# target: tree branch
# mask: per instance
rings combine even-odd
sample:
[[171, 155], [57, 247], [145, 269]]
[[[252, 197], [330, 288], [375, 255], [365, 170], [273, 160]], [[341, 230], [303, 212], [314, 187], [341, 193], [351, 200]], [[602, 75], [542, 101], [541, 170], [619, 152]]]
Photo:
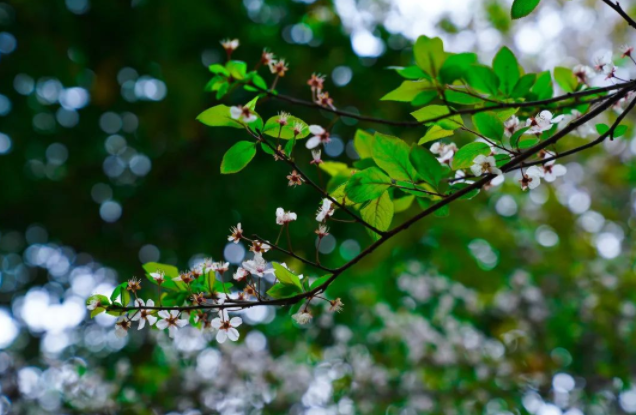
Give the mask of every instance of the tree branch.
[[543, 100], [508, 103], [503, 103], [495, 105], [451, 111], [451, 113], [420, 121], [397, 121], [389, 120], [362, 115], [322, 106], [312, 101], [308, 101], [262, 89], [250, 84], [253, 87], [273, 98], [289, 102], [294, 104], [312, 108], [319, 109], [342, 116], [356, 119], [372, 123], [405, 127], [416, 127], [446, 119], [456, 115], [471, 115], [482, 112], [502, 109], [539, 107], [566, 100], [629, 87], [636, 85], [636, 80], [621, 83], [605, 87], [588, 89], [580, 91], [569, 93], [548, 99]]
[[623, 9], [620, 5], [618, 1], [614, 2], [611, 0], [602, 0], [603, 2], [613, 9], [627, 22], [629, 26], [636, 29], [636, 21], [629, 16]]
[[[333, 281], [340, 275], [370, 254], [394, 236], [410, 227], [417, 222], [445, 206], [474, 190], [479, 189], [496, 177], [494, 174], [487, 174], [471, 184], [441, 200], [393, 229], [383, 234], [377, 241], [370, 245], [354, 258], [340, 267], [334, 270], [330, 278], [322, 284], [306, 292], [287, 298], [271, 300], [261, 300], [252, 302], [232, 300], [226, 304], [211, 304], [192, 306], [164, 307], [151, 307], [143, 306], [131, 307], [109, 306], [109, 310], [130, 311], [143, 309], [191, 311], [205, 309], [245, 308], [263, 305], [278, 306], [295, 304], [304, 299], [309, 299], [326, 290]], [[629, 86], [625, 86], [618, 92], [583, 116], [571, 122], [568, 126], [551, 137], [526, 150], [504, 165], [500, 170], [507, 172], [515, 169], [528, 158], [549, 146], [557, 142], [571, 132], [600, 114], [624, 97], [635, 83], [631, 82]], [[606, 134], [605, 138], [612, 132], [620, 122], [636, 105], [636, 100], [633, 100]]]

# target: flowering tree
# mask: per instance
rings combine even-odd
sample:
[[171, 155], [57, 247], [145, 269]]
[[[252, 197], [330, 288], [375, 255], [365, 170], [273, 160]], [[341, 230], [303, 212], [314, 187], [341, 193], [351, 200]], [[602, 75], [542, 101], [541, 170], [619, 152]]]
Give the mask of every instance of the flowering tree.
[[[315, 257], [309, 258], [295, 253], [289, 229], [299, 217], [282, 207], [271, 213], [271, 220], [281, 227], [277, 236], [265, 238], [243, 229], [240, 223], [230, 229], [229, 242], [247, 242], [253, 255], [234, 271], [227, 262], [205, 260], [185, 272], [167, 264], [145, 263], [146, 279], [157, 287], [157, 294], [142, 293], [141, 279], [133, 278], [118, 285], [111, 296], [93, 295], [86, 302], [93, 316], [104, 312], [118, 316], [117, 333], [124, 336], [134, 324], [168, 330], [170, 336], [187, 324], [215, 332], [218, 343], [238, 340], [241, 317], [230, 317], [229, 313], [254, 306], [289, 306], [294, 321], [302, 326], [312, 320], [312, 307], [318, 302], [326, 302], [333, 313], [344, 307], [340, 298], [326, 298], [325, 290], [348, 270], [392, 238], [429, 215], [446, 216], [453, 201], [470, 200], [482, 190], [503, 183], [504, 175], [515, 176], [523, 190], [535, 189], [541, 181], [552, 182], [565, 173], [565, 168], [555, 162], [562, 158], [624, 135], [628, 127], [620, 123], [633, 108], [636, 81], [618, 78], [614, 55], [602, 56], [592, 66], [558, 67], [552, 72], [526, 73], [508, 47], [501, 48], [490, 65], [480, 62], [474, 53], [446, 53], [441, 39], [420, 36], [413, 47], [413, 66], [391, 68], [404, 80], [400, 86], [382, 97], [383, 101], [408, 102], [419, 108], [411, 113], [414, 120], [393, 120], [370, 117], [341, 110], [325, 87], [325, 77], [314, 73], [307, 81], [309, 100], [278, 94], [276, 88], [289, 69], [288, 63], [265, 49], [250, 72], [246, 62], [234, 59], [240, 41], [230, 40], [220, 42], [227, 56], [227, 63], [210, 65], [213, 76], [205, 89], [221, 99], [239, 87], [255, 95], [249, 102], [231, 106], [217, 105], [202, 112], [197, 119], [208, 127], [237, 129], [246, 139], [235, 143], [224, 156], [219, 170], [225, 175], [241, 172], [259, 151], [288, 166], [287, 186], [310, 186], [316, 193], [317, 214], [311, 234], [315, 236]], [[371, 125], [420, 129], [423, 135], [416, 144], [377, 131], [357, 130], [354, 141], [359, 160], [350, 165], [322, 160], [321, 147], [330, 142], [330, 131], [338, 121], [350, 118]], [[332, 226], [364, 226], [369, 234], [369, 245], [356, 256], [335, 269], [321, 265], [320, 246]], [[295, 106], [304, 106], [336, 115], [330, 125], [315, 125], [292, 115]], [[275, 252], [313, 267], [318, 277], [298, 275], [282, 261], [269, 263], [266, 258]], [[513, 19], [528, 15], [538, 5], [538, 0], [515, 0], [512, 9]], [[570, 135], [596, 136], [584, 145], [557, 150], [556, 144]], [[267, 100], [279, 100], [289, 105], [289, 111], [263, 119]], [[597, 116], [612, 109], [617, 115], [612, 123], [589, 126]], [[603, 0], [632, 26], [636, 25], [616, 1]], [[635, 63], [632, 46], [620, 49], [620, 63]], [[599, 73], [612, 84], [594, 88], [590, 80]], [[419, 206], [419, 213], [401, 220], [394, 217], [413, 206]], [[275, 277], [273, 285], [263, 278], [269, 274]], [[265, 72], [274, 77], [268, 85]], [[563, 93], [555, 94], [555, 84]]]

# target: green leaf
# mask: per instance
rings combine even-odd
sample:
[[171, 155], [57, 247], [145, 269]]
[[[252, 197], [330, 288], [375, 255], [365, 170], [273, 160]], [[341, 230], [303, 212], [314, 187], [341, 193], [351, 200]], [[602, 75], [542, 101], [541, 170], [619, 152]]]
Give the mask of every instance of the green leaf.
[[220, 169], [222, 174], [229, 174], [238, 172], [245, 168], [254, 157], [256, 153], [256, 144], [249, 141], [239, 141], [232, 146], [225, 154], [222, 161]]
[[420, 79], [426, 79], [431, 80], [430, 76], [426, 74], [417, 66], [413, 65], [413, 66], [404, 67], [392, 66], [387, 69], [394, 69], [398, 74], [404, 78], [413, 80]]
[[534, 84], [536, 80], [536, 74], [527, 74], [522, 76], [517, 82], [513, 90], [510, 94], [510, 98], [520, 98], [525, 96], [530, 91]]
[[516, 58], [511, 50], [504, 46], [498, 52], [493, 61], [493, 69], [499, 80], [501, 90], [505, 95], [509, 95], [512, 92], [520, 77], [519, 65]]
[[394, 208], [394, 212], [397, 213], [405, 211], [410, 207], [415, 199], [415, 196], [411, 195], [406, 195], [406, 196], [396, 199], [393, 200]]
[[281, 127], [278, 121], [281, 115], [277, 115], [268, 119], [263, 128], [263, 133], [278, 139], [280, 131], [280, 138], [287, 140], [294, 138], [294, 127], [297, 123], [305, 126], [301, 133], [296, 136], [297, 139], [301, 139], [307, 137], [309, 134], [308, 125], [302, 120], [291, 115], [287, 116], [287, 125], [283, 126], [281, 131]]
[[446, 54], [443, 47], [443, 41], [439, 38], [429, 38], [425, 36], [420, 36], [416, 41], [413, 50], [415, 59], [417, 66], [423, 70], [427, 74], [434, 78], [439, 74], [439, 71], [446, 58]]
[[359, 129], [355, 132], [354, 141], [354, 146], [356, 151], [361, 159], [369, 158], [373, 156], [374, 135], [363, 130]]
[[422, 144], [440, 139], [446, 137], [451, 136], [455, 133], [453, 131], [444, 129], [441, 127], [436, 125], [432, 125], [428, 130], [424, 136], [418, 141], [418, 145], [422, 145]]
[[424, 91], [420, 93], [411, 101], [411, 105], [416, 107], [423, 106], [428, 104], [436, 98], [437, 98], [438, 94], [438, 90], [431, 90], [427, 91]]
[[228, 70], [222, 65], [220, 64], [213, 64], [209, 66], [210, 73], [211, 72], [215, 74], [224, 76], [228, 76], [229, 74]]
[[[471, 185], [468, 183], [456, 183], [449, 187], [451, 194], [462, 190]], [[481, 189], [474, 189], [462, 196], [457, 200], [468, 200], [473, 198], [479, 194], [480, 190]]]
[[458, 54], [453, 54], [448, 56], [440, 69], [440, 78], [443, 83], [452, 84], [455, 80], [460, 79], [465, 77], [466, 72], [470, 69], [471, 65], [477, 63], [477, 55], [473, 53], [462, 53]]
[[149, 275], [152, 273], [159, 272], [163, 272], [165, 281], [161, 285], [161, 287], [172, 290], [179, 291], [187, 290], [186, 284], [180, 281], [172, 281], [179, 276], [179, 272], [177, 268], [171, 265], [162, 264], [153, 262], [150, 262], [143, 265], [142, 267], [146, 273], [146, 278], [153, 283], [157, 284], [156, 280]]
[[540, 0], [514, 0], [511, 11], [511, 15], [512, 19], [518, 19], [526, 16], [530, 14], [537, 6], [540, 2]]
[[622, 136], [627, 132], [628, 127], [625, 125], [620, 125], [616, 127], [612, 135], [614, 139]]
[[372, 167], [354, 174], [347, 183], [346, 188], [347, 195], [353, 202], [360, 203], [375, 199], [378, 197], [391, 186], [392, 182], [390, 177], [385, 174], [377, 167]]
[[312, 290], [322, 285], [328, 281], [332, 276], [332, 274], [329, 274], [325, 275], [316, 279], [316, 280], [312, 282], [309, 288], [311, 290]]
[[520, 139], [526, 131], [527, 131], [532, 127], [525, 127], [518, 130], [511, 136], [510, 141], [511, 144], [516, 147], [519, 147]]
[[242, 80], [246, 77], [247, 65], [244, 61], [237, 61], [231, 60], [226, 63], [226, 68], [229, 73], [234, 79], [238, 80]]
[[473, 123], [479, 132], [484, 136], [493, 140], [501, 142], [503, 138], [504, 132], [504, 128], [503, 124], [495, 113], [491, 112], [482, 112], [476, 114], [472, 117]]
[[418, 176], [423, 180], [437, 188], [444, 173], [444, 168], [433, 154], [428, 149], [414, 145], [411, 149], [409, 157], [412, 164], [417, 172]]
[[373, 150], [373, 158], [378, 166], [384, 170], [391, 178], [399, 180], [413, 180], [416, 174], [414, 169], [409, 160], [410, 147], [405, 142], [398, 138], [382, 134], [376, 132]]
[[302, 293], [302, 290], [294, 285], [288, 285], [281, 283], [277, 283], [270, 288], [267, 292], [269, 296], [275, 299], [285, 298], [292, 297], [298, 294]]
[[451, 113], [450, 109], [446, 106], [440, 105], [429, 105], [412, 112], [411, 115], [418, 121], [424, 122], [426, 126], [433, 124], [438, 125], [447, 130], [455, 130], [463, 125], [462, 119], [459, 115], [455, 115], [436, 121], [430, 121], [449, 114]]
[[578, 81], [572, 70], [568, 68], [562, 67], [556, 67], [554, 70], [554, 76], [556, 83], [560, 86], [563, 91], [568, 93], [573, 92], [577, 89], [578, 85]]
[[116, 302], [119, 297], [121, 297], [121, 305], [125, 307], [129, 304], [131, 299], [130, 294], [126, 288], [128, 284], [127, 282], [123, 282], [116, 287], [110, 297], [110, 299], [113, 303]]
[[237, 120], [231, 118], [230, 113], [230, 108], [224, 105], [218, 105], [213, 107], [206, 110], [197, 116], [197, 120], [204, 124], [208, 126], [217, 127], [225, 126], [226, 127], [240, 128], [244, 128], [243, 124]]
[[539, 74], [535, 83], [531, 90], [537, 100], [542, 100], [552, 98], [554, 92], [553, 88], [551, 75], [549, 71], [546, 71]]
[[[370, 202], [360, 210], [362, 219], [376, 228], [381, 231], [385, 231], [389, 229], [394, 213], [394, 207], [390, 197], [388, 191], [383, 193], [380, 197]], [[372, 237], [377, 240], [381, 236], [374, 232], [370, 231]]]
[[272, 261], [272, 265], [275, 271], [275, 276], [282, 284], [294, 286], [298, 288], [298, 289], [302, 291], [302, 286], [299, 277], [294, 274], [280, 264]]
[[608, 132], [610, 128], [607, 124], [600, 123], [602, 124], [596, 124], [596, 129], [599, 134], [602, 135]]
[[491, 151], [490, 147], [486, 143], [480, 142], [474, 142], [466, 145], [459, 149], [454, 156], [452, 164], [453, 169], [456, 170], [468, 168], [473, 165], [473, 160], [479, 155], [489, 155]]
[[383, 101], [387, 101], [410, 102], [418, 96], [422, 91], [433, 91], [435, 96], [437, 94], [435, 86], [429, 80], [418, 80], [416, 81], [405, 81], [397, 88], [388, 93], [380, 99]]
[[91, 296], [87, 299], [85, 304], [88, 306], [91, 302], [95, 300], [99, 301], [99, 302], [101, 306], [96, 308], [92, 310], [90, 315], [93, 319], [96, 315], [100, 314], [106, 310], [103, 306], [108, 306], [110, 305], [110, 301], [107, 296], [96, 294]]
[[211, 270], [207, 272], [206, 277], [207, 288], [210, 293], [211, 293], [215, 291], [214, 286], [215, 288], [216, 278], [216, 271]]
[[485, 101], [479, 97], [472, 95], [470, 95], [466, 92], [447, 89], [443, 92], [447, 102], [454, 103], [462, 105], [470, 105], [479, 104]]
[[338, 162], [326, 161], [319, 164], [320, 169], [324, 171], [331, 176], [346, 175], [348, 176], [352, 170], [346, 163]]
[[468, 72], [466, 74], [467, 81], [471, 87], [480, 92], [496, 96], [499, 88], [499, 79], [493, 70], [487, 66], [479, 65], [472, 65]]

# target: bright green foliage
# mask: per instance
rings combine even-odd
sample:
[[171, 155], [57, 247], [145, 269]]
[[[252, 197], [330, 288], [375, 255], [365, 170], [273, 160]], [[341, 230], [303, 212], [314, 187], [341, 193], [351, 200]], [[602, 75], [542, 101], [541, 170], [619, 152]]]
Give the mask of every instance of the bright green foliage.
[[276, 277], [280, 283], [285, 285], [292, 286], [296, 287], [297, 289], [302, 291], [302, 286], [299, 277], [280, 264], [276, 262], [271, 262], [275, 272]]
[[443, 64], [446, 59], [446, 53], [444, 52], [443, 43], [440, 38], [429, 38], [425, 36], [420, 36], [416, 42], [413, 49], [416, 63], [424, 72], [434, 78], [437, 77]]
[[225, 154], [222, 161], [220, 169], [222, 174], [229, 174], [238, 172], [245, 168], [254, 157], [256, 153], [256, 143], [248, 141], [239, 141], [232, 146]]
[[501, 91], [506, 95], [510, 95], [514, 89], [520, 77], [519, 65], [516, 58], [510, 49], [506, 47], [502, 47], [493, 60], [493, 69], [499, 80]]
[[470, 86], [480, 92], [493, 95], [497, 95], [499, 87], [499, 79], [493, 70], [487, 66], [479, 65], [472, 65], [470, 69], [467, 73], [467, 80]]
[[554, 92], [552, 82], [551, 76], [549, 71], [546, 71], [539, 74], [534, 85], [531, 90], [533, 95], [533, 99], [540, 100], [548, 99], [552, 97]]
[[357, 203], [360, 203], [377, 198], [389, 188], [392, 182], [390, 177], [385, 174], [377, 167], [372, 167], [354, 174], [348, 182], [346, 187], [347, 195], [351, 200]]
[[572, 70], [568, 68], [560, 67], [556, 67], [554, 70], [554, 74], [555, 80], [560, 87], [566, 92], [573, 92], [577, 89], [578, 85], [578, 81]]
[[616, 127], [612, 135], [614, 139], [622, 136], [627, 132], [628, 127], [625, 125], [620, 125]]
[[480, 133], [487, 138], [500, 142], [502, 141], [504, 132], [504, 128], [503, 124], [495, 113], [491, 112], [483, 112], [474, 115], [472, 119], [475, 126]]
[[[263, 133], [270, 136], [287, 140], [294, 138], [299, 139], [305, 138], [309, 133], [308, 127], [306, 123], [298, 118], [293, 116], [287, 116], [287, 125], [281, 128], [280, 124], [277, 122], [281, 117], [277, 115], [268, 119], [263, 128]], [[294, 133], [294, 127], [296, 124], [300, 124], [304, 127], [301, 133], [295, 136]]]
[[489, 155], [491, 151], [489, 146], [482, 142], [474, 142], [466, 145], [459, 149], [455, 155], [452, 164], [453, 170], [458, 170], [468, 168], [473, 165], [473, 160], [479, 155]]
[[511, 17], [514, 19], [518, 19], [526, 16], [532, 12], [537, 6], [540, 2], [540, 0], [514, 0], [511, 11]]
[[463, 78], [470, 69], [472, 64], [477, 63], [477, 56], [473, 53], [460, 53], [458, 54], [453, 54], [448, 56], [441, 68], [439, 76], [441, 81], [447, 84], [451, 84], [456, 80]]
[[415, 196], [412, 195], [408, 195], [400, 198], [393, 199], [394, 208], [394, 212], [397, 213], [405, 211], [410, 207], [415, 199]]
[[131, 300], [130, 292], [126, 289], [128, 284], [126, 281], [116, 286], [109, 299], [115, 304], [120, 304], [123, 306], [127, 306]]
[[237, 120], [231, 118], [230, 113], [229, 107], [222, 105], [217, 105], [204, 111], [197, 116], [197, 120], [208, 126], [215, 127], [221, 127], [223, 126], [237, 128], [244, 128], [243, 124]]
[[420, 79], [426, 79], [431, 80], [430, 76], [425, 73], [417, 66], [413, 65], [413, 66], [404, 67], [400, 67], [394, 66], [387, 68], [395, 70], [398, 74], [404, 78], [409, 79], [415, 80]]
[[373, 154], [373, 148], [375, 139], [374, 135], [363, 130], [357, 129], [354, 138], [354, 144], [357, 154], [363, 159], [367, 158], [371, 158]]
[[409, 160], [410, 147], [404, 141], [396, 137], [386, 135], [376, 132], [373, 150], [373, 158], [377, 165], [385, 171], [391, 178], [399, 180], [406, 180], [411, 181], [415, 178], [416, 173]]
[[295, 295], [302, 293], [301, 289], [295, 285], [291, 285], [282, 283], [277, 283], [272, 286], [267, 292], [269, 296], [275, 299], [285, 298], [292, 297]]
[[536, 80], [536, 74], [526, 74], [521, 76], [514, 88], [510, 94], [510, 98], [520, 98], [526, 96], [530, 91], [534, 84]]
[[412, 146], [409, 157], [412, 164], [417, 172], [418, 176], [423, 180], [437, 188], [439, 187], [440, 181], [444, 175], [445, 168], [441, 165], [435, 156], [427, 149], [417, 146]]
[[144, 263], [143, 267], [147, 279], [154, 284], [158, 284], [156, 280], [149, 275], [153, 273], [159, 272], [164, 274], [164, 281], [161, 285], [161, 287], [171, 290], [178, 291], [185, 290], [186, 288], [185, 284], [180, 281], [172, 281], [179, 276], [179, 271], [175, 266], [157, 263], [154, 262]]
[[411, 113], [411, 114], [416, 120], [424, 122], [427, 125], [437, 125], [447, 130], [454, 130], [462, 126], [463, 124], [461, 117], [457, 115], [440, 120], [427, 122], [429, 120], [433, 120], [439, 117], [449, 114], [451, 111], [447, 106], [441, 105], [429, 105]]
[[328, 274], [318, 278], [313, 282], [311, 284], [309, 288], [311, 290], [322, 285], [328, 281], [332, 276], [332, 274]]
[[446, 137], [451, 136], [455, 133], [453, 131], [444, 129], [437, 125], [433, 125], [428, 129], [426, 133], [418, 142], [419, 145], [425, 144], [425, 143], [437, 140]]
[[404, 81], [399, 87], [383, 96], [381, 100], [389, 101], [410, 102], [417, 98], [422, 92], [433, 92], [433, 96], [437, 95], [435, 86], [431, 81], [424, 79], [420, 80], [412, 81]]
[[[385, 231], [389, 229], [394, 213], [394, 206], [389, 195], [388, 191], [383, 193], [380, 197], [370, 202], [364, 207], [361, 210], [362, 219], [381, 231]], [[376, 234], [375, 232], [369, 231], [369, 232], [374, 239], [378, 239], [380, 235]]]

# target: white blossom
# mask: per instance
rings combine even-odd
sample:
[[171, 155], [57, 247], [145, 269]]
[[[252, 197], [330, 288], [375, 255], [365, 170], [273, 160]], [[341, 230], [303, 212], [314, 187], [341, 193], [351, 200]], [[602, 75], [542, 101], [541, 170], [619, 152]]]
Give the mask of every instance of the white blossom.
[[241, 223], [238, 223], [237, 226], [233, 227], [230, 228], [231, 235], [228, 237], [228, 241], [233, 242], [237, 244], [239, 243], [243, 235], [243, 231], [242, 228]]
[[161, 330], [168, 328], [170, 338], [173, 337], [178, 329], [187, 325], [189, 320], [183, 319], [179, 319], [180, 312], [177, 310], [172, 310], [169, 312], [166, 310], [162, 310], [158, 312], [158, 316], [162, 319], [156, 323], [156, 327]]
[[332, 216], [334, 212], [334, 208], [332, 206], [333, 202], [329, 199], [325, 198], [322, 201], [321, 207], [319, 209], [317, 213], [316, 220], [320, 222], [323, 222], [327, 217]]
[[307, 324], [308, 323], [312, 320], [313, 316], [306, 310], [302, 311], [300, 311], [292, 315], [292, 317], [298, 324], [303, 325]]
[[535, 117], [528, 118], [526, 122], [526, 126], [531, 128], [526, 133], [533, 134], [538, 134], [545, 131], [551, 129], [553, 124], [557, 124], [562, 121], [563, 115], [555, 117], [553, 115], [549, 110], [542, 111]]
[[554, 160], [545, 163], [542, 167], [543, 171], [543, 177], [546, 182], [554, 182], [557, 178], [566, 174], [567, 170], [565, 166], [556, 164]]
[[313, 149], [317, 147], [321, 144], [326, 144], [330, 142], [330, 134], [323, 127], [316, 125], [309, 125], [309, 131], [314, 135], [308, 140], [306, 144], [306, 148]]
[[230, 114], [231, 118], [237, 120], [242, 121], [248, 124], [257, 120], [258, 118], [254, 112], [250, 108], [246, 106], [231, 106], [230, 109]]
[[265, 274], [270, 274], [274, 275], [274, 270], [267, 267], [267, 261], [259, 254], [255, 254], [253, 259], [243, 262], [242, 265], [245, 270], [252, 274], [263, 278]]
[[125, 314], [124, 314], [117, 319], [115, 326], [115, 333], [117, 337], [124, 337], [128, 334], [127, 333], [131, 326], [131, 322], [127, 315]]
[[232, 341], [237, 341], [239, 338], [239, 331], [235, 328], [242, 324], [242, 319], [239, 317], [232, 317], [230, 320], [226, 311], [222, 309], [219, 313], [219, 317], [216, 318], [211, 321], [211, 326], [218, 330], [216, 337], [217, 343], [224, 343], [228, 338]]
[[297, 214], [290, 211], [286, 211], [285, 212], [283, 208], [277, 208], [276, 213], [276, 223], [279, 225], [284, 225], [296, 220], [297, 218]]
[[[145, 309], [141, 309], [135, 313], [131, 320], [134, 321], [139, 321], [138, 331], [144, 328], [146, 321], [151, 326], [155, 324], [157, 320], [157, 317], [152, 315], [150, 310]], [[151, 299], [149, 299], [146, 304], [142, 299], [136, 299], [135, 304], [139, 307], [154, 307], [154, 301]]]
[[473, 160], [473, 164], [470, 168], [474, 176], [480, 176], [485, 173], [500, 175], [503, 174], [501, 170], [496, 167], [496, 161], [494, 157], [490, 156], [479, 155]]
[[512, 115], [504, 124], [504, 132], [507, 137], [511, 137], [514, 133], [520, 129], [520, 122], [518, 118], [514, 115]]
[[533, 189], [539, 186], [541, 179], [544, 175], [544, 173], [542, 169], [536, 166], [532, 166], [526, 169], [525, 173], [522, 173], [522, 177], [520, 181], [522, 189], [523, 190]]

